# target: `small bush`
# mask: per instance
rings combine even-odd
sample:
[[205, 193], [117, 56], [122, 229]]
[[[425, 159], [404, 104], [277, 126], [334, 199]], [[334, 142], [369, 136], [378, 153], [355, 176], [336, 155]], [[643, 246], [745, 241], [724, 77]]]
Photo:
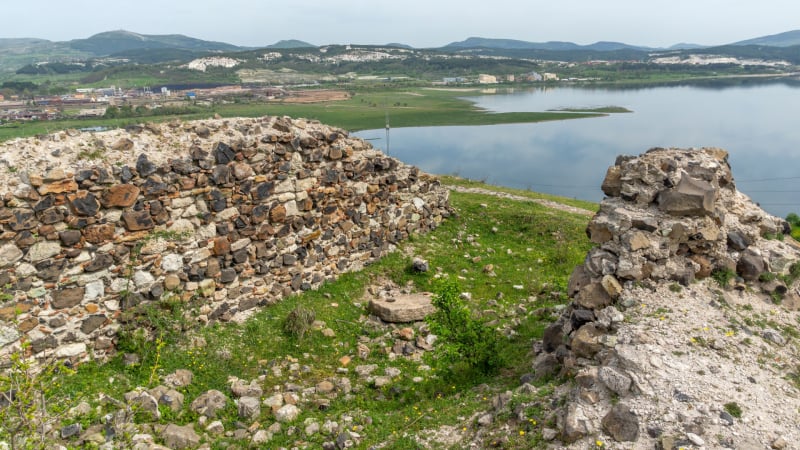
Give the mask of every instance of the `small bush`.
[[20, 351], [13, 352], [10, 356], [10, 367], [0, 373], [0, 441], [6, 441], [11, 449], [26, 448], [49, 448], [47, 430], [57, 424], [65, 413], [68, 402], [64, 398], [60, 398], [54, 393], [63, 378], [75, 373], [61, 361], [51, 360], [37, 367], [32, 361], [24, 357], [25, 347]]
[[787, 285], [790, 285], [800, 277], [800, 262], [796, 262], [790, 265], [788, 274], [783, 276], [783, 280]]
[[727, 269], [717, 269], [712, 272], [711, 276], [720, 286], [724, 287], [728, 286], [730, 282], [736, 275], [735, 271], [725, 268]]
[[775, 280], [777, 277], [777, 275], [771, 272], [763, 272], [765, 273], [761, 273], [759, 277], [759, 281], [763, 282], [767, 282]]
[[728, 402], [730, 403], [726, 403], [723, 407], [725, 411], [733, 417], [736, 418], [741, 418], [742, 414], [742, 410], [740, 406], [735, 402]]
[[288, 314], [283, 328], [284, 332], [300, 340], [302, 340], [305, 334], [310, 328], [315, 319], [315, 312], [302, 306], [298, 306], [291, 310]]
[[485, 375], [496, 373], [505, 364], [501, 348], [501, 342], [497, 332], [473, 318], [471, 311], [460, 299], [458, 285], [451, 281], [446, 281], [441, 286], [433, 300], [433, 304], [438, 310], [426, 319], [432, 333], [438, 336], [437, 345], [432, 355], [436, 359], [435, 363], [447, 372], [451, 370], [456, 365], [463, 364], [471, 369], [475, 369]]

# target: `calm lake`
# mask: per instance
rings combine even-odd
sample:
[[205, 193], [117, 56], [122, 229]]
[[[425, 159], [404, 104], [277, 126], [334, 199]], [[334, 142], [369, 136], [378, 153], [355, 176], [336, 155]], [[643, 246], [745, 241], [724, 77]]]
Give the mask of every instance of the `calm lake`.
[[[619, 154], [640, 154], [653, 147], [721, 147], [728, 151], [737, 187], [771, 213], [783, 217], [790, 212], [800, 212], [800, 82], [788, 80], [773, 82], [750, 81], [734, 86], [665, 86], [627, 89], [613, 88], [558, 87], [470, 97], [478, 106], [494, 112], [533, 111], [568, 108], [587, 108], [611, 105], [624, 107], [633, 111], [605, 117], [527, 124], [451, 127], [391, 128], [389, 154], [430, 173], [452, 174], [493, 184], [525, 189], [594, 201], [602, 200], [600, 185], [607, 169]], [[386, 150], [385, 130], [367, 130], [355, 134], [370, 140], [374, 146]]]

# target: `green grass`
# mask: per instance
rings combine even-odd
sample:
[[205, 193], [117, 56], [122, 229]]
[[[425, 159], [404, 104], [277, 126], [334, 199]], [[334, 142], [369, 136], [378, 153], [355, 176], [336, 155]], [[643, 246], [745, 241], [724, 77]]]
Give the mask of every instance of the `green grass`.
[[[256, 117], [266, 115], [285, 115], [319, 120], [324, 123], [352, 131], [385, 127], [387, 112], [392, 127], [442, 126], [451, 125], [484, 125], [534, 122], [599, 117], [603, 114], [560, 112], [531, 112], [491, 113], [478, 108], [471, 102], [462, 98], [464, 92], [446, 91], [416, 88], [411, 90], [361, 90], [348, 100], [313, 104], [297, 104], [274, 102], [247, 102], [215, 105], [206, 112], [174, 116], [160, 116], [125, 119], [101, 119], [30, 122], [0, 126], [0, 141], [18, 137], [31, 136], [69, 128], [78, 128], [98, 125], [102, 126], [115, 127], [150, 121], [167, 121], [177, 117], [183, 120], [207, 118], [216, 114], [226, 117]], [[468, 95], [478, 95], [477, 91]]]
[[590, 211], [596, 211], [598, 207], [597, 203], [536, 192], [529, 190], [524, 190], [492, 185], [487, 184], [481, 181], [465, 179], [457, 176], [445, 175], [438, 176], [444, 184], [459, 186], [469, 188], [474, 188], [487, 189], [492, 191], [506, 193], [537, 200], [548, 200], [583, 209]]
[[567, 108], [548, 110], [549, 111], [573, 112], [592, 113], [612, 114], [613, 113], [632, 113], [633, 111], [623, 107], [617, 106], [603, 106], [605, 107], [587, 108]]
[[[129, 333], [122, 343], [122, 351], [136, 351], [142, 358], [142, 364], [124, 368], [120, 355], [104, 365], [91, 363], [80, 366], [77, 374], [62, 382], [58, 394], [77, 403], [79, 397], [96, 406], [100, 391], [117, 399], [137, 386], [152, 386], [151, 374], [163, 376], [183, 367], [195, 374], [194, 382], [184, 389], [186, 408], [169, 419], [182, 425], [196, 420], [187, 405], [202, 392], [213, 388], [228, 393], [228, 376], [250, 380], [264, 375], [262, 385], [266, 392], [289, 381], [307, 387], [325, 379], [344, 376], [336, 373], [341, 356], [353, 356], [348, 375], [355, 386], [357, 378], [351, 369], [358, 364], [378, 364], [378, 375], [389, 365], [403, 371], [388, 387], [380, 389], [366, 385], [346, 400], [339, 396], [324, 413], [306, 404], [296, 425], [311, 417], [321, 422], [348, 414], [364, 439], [359, 449], [385, 442], [392, 448], [415, 448], [412, 437], [445, 424], [472, 436], [478, 427], [467, 419], [476, 411], [490, 411], [492, 396], [519, 386], [519, 376], [530, 371], [532, 340], [539, 337], [555, 315], [547, 309], [566, 300], [566, 282], [573, 267], [581, 262], [590, 245], [584, 232], [587, 219], [583, 216], [548, 209], [537, 204], [472, 194], [452, 193], [451, 201], [458, 214], [427, 235], [414, 237], [404, 244], [406, 251], [395, 252], [360, 272], [346, 274], [314, 291], [294, 296], [261, 310], [244, 324], [219, 324], [195, 331], [182, 318], [181, 307], [194, 308], [200, 305], [163, 302], [152, 305], [143, 320], [129, 327], [142, 330], [148, 324], [155, 327], [152, 337], [159, 337], [165, 344], [161, 350], [140, 332]], [[364, 292], [377, 279], [391, 280], [399, 285], [412, 284], [417, 291], [434, 289], [437, 275], [459, 281], [460, 289], [473, 294], [468, 306], [481, 317], [488, 308], [498, 312], [495, 328], [507, 327], [521, 304], [529, 312], [516, 315], [515, 337], [503, 339], [503, 350], [509, 363], [493, 378], [465, 370], [447, 379], [419, 370], [420, 363], [401, 358], [391, 361], [376, 342], [393, 343], [386, 331], [368, 327], [361, 318], [367, 314]], [[509, 448], [530, 448], [541, 443], [541, 427], [545, 425], [539, 409], [530, 407], [529, 419], [519, 424], [509, 418], [512, 433], [497, 431], [507, 438]], [[298, 306], [311, 311], [337, 334], [331, 339], [316, 330], [309, 330], [301, 340], [284, 331], [285, 318]], [[298, 446], [301, 439], [318, 448], [325, 439], [321, 434], [306, 438], [301, 432], [290, 437], [283, 431], [270, 442], [270, 447]], [[424, 274], [410, 271], [410, 253], [428, 259], [432, 270]], [[354, 356], [357, 344], [369, 338], [372, 351], [365, 362]], [[232, 401], [222, 417], [226, 430], [235, 430], [236, 414]], [[89, 425], [114, 408], [106, 403], [84, 420]], [[245, 444], [224, 437], [213, 443], [213, 449]], [[310, 370], [290, 373], [289, 364], [296, 361]], [[259, 420], [264, 429], [274, 421], [266, 410]], [[493, 274], [483, 270], [488, 263], [494, 266]], [[424, 378], [419, 384], [411, 381], [416, 375]], [[191, 345], [201, 339], [204, 345]]]

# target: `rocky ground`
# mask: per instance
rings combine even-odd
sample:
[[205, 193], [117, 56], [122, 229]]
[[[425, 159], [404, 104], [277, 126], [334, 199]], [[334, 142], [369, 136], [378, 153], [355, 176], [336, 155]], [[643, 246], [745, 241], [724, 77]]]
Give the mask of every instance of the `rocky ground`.
[[[0, 184], [7, 188], [20, 185], [20, 176], [27, 174], [46, 174], [52, 171], [75, 173], [81, 169], [99, 166], [135, 166], [140, 154], [146, 154], [149, 161], [156, 166], [162, 166], [170, 160], [188, 157], [195, 147], [210, 151], [217, 142], [228, 142], [236, 145], [249, 146], [258, 139], [277, 138], [282, 131], [274, 128], [275, 123], [283, 121], [280, 117], [246, 118], [223, 119], [218, 116], [207, 120], [183, 122], [176, 120], [166, 123], [148, 123], [97, 132], [83, 132], [73, 129], [57, 132], [38, 138], [19, 138], [0, 143]], [[297, 119], [281, 130], [288, 132], [290, 126], [301, 140], [310, 138], [311, 133], [330, 132], [331, 128], [316, 121]], [[335, 129], [336, 133], [346, 134], [345, 130]]]
[[[712, 279], [684, 288], [670, 283], [634, 288], [624, 293], [621, 301], [624, 317], [615, 334], [608, 336], [607, 346], [613, 346], [618, 364], [613, 368], [589, 366], [577, 372], [576, 380], [581, 387], [580, 396], [588, 401], [578, 407], [574, 417], [580, 417], [590, 436], [573, 444], [567, 448], [582, 449], [598, 440], [613, 448], [628, 449], [679, 448], [800, 449], [800, 369], [799, 314], [774, 303], [765, 295], [731, 288], [723, 289]], [[614, 442], [613, 434], [624, 434], [605, 421], [595, 406], [605, 402], [624, 405], [639, 418], [638, 437], [631, 442]]]

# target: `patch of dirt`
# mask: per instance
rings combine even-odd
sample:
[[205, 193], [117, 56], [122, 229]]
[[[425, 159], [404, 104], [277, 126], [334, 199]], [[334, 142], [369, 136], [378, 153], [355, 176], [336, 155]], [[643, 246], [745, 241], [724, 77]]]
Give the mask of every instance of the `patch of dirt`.
[[350, 95], [348, 92], [339, 90], [300, 90], [298, 91], [289, 91], [286, 97], [274, 100], [275, 102], [299, 104], [319, 103], [324, 102], [341, 101], [349, 99]]
[[451, 185], [446, 185], [447, 188], [457, 192], [490, 195], [500, 198], [504, 198], [519, 201], [531, 202], [539, 204], [549, 208], [576, 214], [584, 215], [589, 217], [593, 216], [596, 212], [544, 199], [534, 199], [527, 197], [515, 195], [507, 193], [494, 191], [482, 188], [474, 188]]

